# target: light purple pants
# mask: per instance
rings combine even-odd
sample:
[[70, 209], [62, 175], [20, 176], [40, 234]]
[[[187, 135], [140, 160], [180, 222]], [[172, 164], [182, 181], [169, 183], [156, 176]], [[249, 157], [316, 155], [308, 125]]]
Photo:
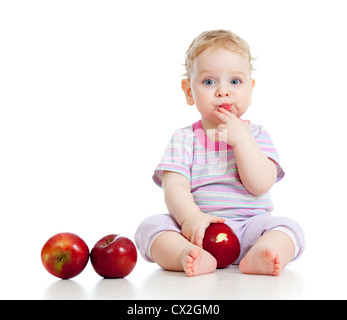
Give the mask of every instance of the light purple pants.
[[[239, 263], [248, 251], [261, 236], [265, 233], [272, 230], [289, 230], [289, 235], [295, 243], [296, 249], [296, 254], [293, 260], [298, 259], [303, 253], [305, 246], [305, 238], [303, 230], [298, 223], [289, 218], [272, 216], [268, 214], [262, 214], [248, 218], [226, 219], [225, 223], [235, 232], [239, 239], [241, 246], [240, 256], [234, 264], [239, 264]], [[181, 233], [181, 229], [175, 220], [168, 214], [161, 214], [147, 217], [139, 226], [135, 235], [135, 242], [140, 252], [144, 259], [150, 262], [154, 262], [150, 256], [150, 250], [153, 243], [157, 236], [166, 231], [173, 231]]]

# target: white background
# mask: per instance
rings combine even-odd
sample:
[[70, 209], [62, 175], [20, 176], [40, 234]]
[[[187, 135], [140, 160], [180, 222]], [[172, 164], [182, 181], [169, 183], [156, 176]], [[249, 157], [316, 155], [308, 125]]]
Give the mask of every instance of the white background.
[[[52, 282], [52, 278], [41, 266], [40, 252], [45, 241], [55, 233], [67, 231], [80, 235], [91, 248], [98, 239], [112, 232], [132, 238], [139, 222], [148, 215], [166, 212], [161, 190], [152, 181], [151, 176], [173, 131], [199, 120], [199, 115], [195, 108], [187, 106], [180, 85], [185, 53], [192, 39], [205, 30], [225, 28], [237, 33], [248, 42], [256, 59], [254, 77], [256, 81], [252, 105], [244, 118], [264, 125], [277, 146], [287, 176], [271, 190], [275, 208], [274, 214], [294, 218], [302, 224], [306, 232], [307, 250], [300, 264], [328, 277], [345, 271], [346, 177], [345, 131], [347, 58], [345, 4], [343, 0], [241, 1], [226, 0], [124, 1], [20, 1], [0, 1], [0, 278], [0, 298], [40, 298], [44, 287]], [[336, 297], [343, 296], [345, 283], [338, 283], [332, 287]], [[18, 288], [15, 278], [23, 284]]]

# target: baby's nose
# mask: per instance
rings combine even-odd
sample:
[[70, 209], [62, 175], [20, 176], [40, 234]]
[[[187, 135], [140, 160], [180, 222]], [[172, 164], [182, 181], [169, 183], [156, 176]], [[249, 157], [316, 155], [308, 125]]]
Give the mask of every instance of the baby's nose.
[[219, 97], [229, 97], [230, 95], [230, 91], [226, 88], [219, 88], [216, 92], [216, 96]]

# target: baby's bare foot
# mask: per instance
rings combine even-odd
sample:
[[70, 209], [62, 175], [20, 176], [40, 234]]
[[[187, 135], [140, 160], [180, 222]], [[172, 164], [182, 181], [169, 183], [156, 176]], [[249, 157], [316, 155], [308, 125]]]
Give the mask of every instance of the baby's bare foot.
[[270, 275], [275, 276], [279, 276], [283, 268], [282, 259], [271, 249], [267, 247], [263, 246], [254, 246], [246, 255], [241, 261], [239, 267], [242, 272], [246, 274]]
[[189, 246], [183, 251], [182, 256], [182, 265], [188, 277], [204, 274], [210, 273], [215, 271], [217, 266], [217, 262], [215, 258], [210, 254], [204, 250], [196, 246]]

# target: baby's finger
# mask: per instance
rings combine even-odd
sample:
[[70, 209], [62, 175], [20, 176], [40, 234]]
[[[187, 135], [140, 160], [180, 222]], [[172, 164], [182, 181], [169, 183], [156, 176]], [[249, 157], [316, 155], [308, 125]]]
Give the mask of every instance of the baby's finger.
[[227, 121], [230, 120], [230, 117], [229, 117], [222, 113], [216, 110], [215, 109], [214, 113], [221, 122], [225, 123], [229, 122]]
[[192, 242], [199, 247], [202, 248], [202, 246], [204, 235], [204, 231], [200, 231], [195, 234], [195, 238], [194, 240], [196, 241]]
[[225, 222], [225, 218], [220, 217], [212, 216], [212, 219], [209, 221], [212, 223], [223, 223]]
[[221, 107], [221, 108], [218, 109], [218, 113], [219, 112], [223, 114], [232, 119], [238, 118], [237, 117], [237, 116], [231, 112], [227, 110], [226, 109]]

